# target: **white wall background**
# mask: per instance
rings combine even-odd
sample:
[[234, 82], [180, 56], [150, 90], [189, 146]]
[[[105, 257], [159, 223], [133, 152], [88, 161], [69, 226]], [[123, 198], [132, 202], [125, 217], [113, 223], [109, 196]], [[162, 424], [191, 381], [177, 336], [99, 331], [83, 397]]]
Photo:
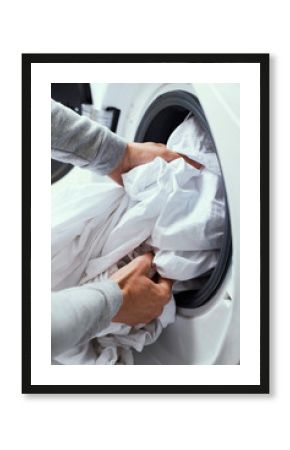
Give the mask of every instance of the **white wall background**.
[[[288, 420], [289, 380], [289, 319], [290, 315], [288, 254], [289, 250], [289, 177], [289, 88], [290, 84], [288, 14], [285, 1], [263, 2], [244, 1], [239, 3], [226, 0], [197, 2], [181, 0], [177, 2], [146, 1], [140, 2], [126, 0], [105, 2], [87, 1], [40, 2], [28, 0], [24, 2], [6, 2], [1, 11], [1, 125], [1, 273], [1, 407], [2, 413], [0, 443], [2, 448], [42, 449], [133, 448], [163, 447], [172, 448], [213, 448], [234, 449], [255, 448], [272, 449], [280, 440], [284, 449], [289, 446]], [[71, 396], [21, 395], [21, 358], [20, 349], [21, 329], [20, 234], [21, 212], [20, 200], [21, 128], [21, 52], [271, 52], [271, 136], [272, 210], [271, 214], [272, 236], [271, 254], [272, 276], [271, 292], [272, 296], [271, 317], [272, 327], [271, 396], [140, 396]], [[249, 141], [249, 163], [252, 145]], [[41, 141], [39, 145], [41, 161]]]

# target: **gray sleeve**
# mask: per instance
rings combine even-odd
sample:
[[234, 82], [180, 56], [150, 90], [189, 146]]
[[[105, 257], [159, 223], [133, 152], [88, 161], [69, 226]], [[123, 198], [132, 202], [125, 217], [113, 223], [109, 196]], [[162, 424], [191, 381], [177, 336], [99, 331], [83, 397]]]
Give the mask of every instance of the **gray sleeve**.
[[109, 280], [104, 282], [98, 282], [62, 290], [58, 292], [52, 292], [51, 313], [51, 356], [55, 357], [76, 345], [85, 343], [95, 336], [99, 332], [108, 326], [122, 304], [123, 298], [123, 294], [117, 283]]
[[95, 171], [102, 174], [106, 175], [113, 171], [122, 159], [125, 152], [127, 143], [122, 139], [105, 127], [100, 125], [86, 117], [80, 116], [70, 109], [52, 100], [51, 103], [51, 140], [52, 158], [61, 162], [68, 163]]

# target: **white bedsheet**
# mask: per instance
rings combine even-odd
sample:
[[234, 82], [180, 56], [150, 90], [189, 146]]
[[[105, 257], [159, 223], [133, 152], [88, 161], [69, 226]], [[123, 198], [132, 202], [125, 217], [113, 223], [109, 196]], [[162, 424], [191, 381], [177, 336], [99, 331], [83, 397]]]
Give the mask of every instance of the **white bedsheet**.
[[[204, 164], [206, 168], [201, 171], [194, 168], [181, 159], [167, 163], [160, 158], [132, 170], [123, 176], [124, 188], [110, 181], [95, 183], [73, 188], [69, 191], [61, 192], [52, 200], [52, 290], [57, 290], [108, 277], [127, 261], [127, 256], [137, 249], [139, 253], [146, 251], [148, 245], [155, 252], [154, 262], [160, 275], [180, 281], [184, 281], [196, 278], [215, 266], [222, 241], [225, 207], [220, 173], [216, 156], [213, 152], [210, 141], [192, 117], [182, 123], [172, 134], [167, 144], [169, 148], [184, 154]], [[85, 345], [74, 348], [58, 357], [57, 362], [61, 364], [133, 364], [132, 348], [141, 352], [144, 346], [156, 341], [165, 326], [173, 322], [175, 317], [175, 304], [172, 298], [160, 318], [145, 326], [131, 328], [123, 324], [112, 323], [109, 327]]]

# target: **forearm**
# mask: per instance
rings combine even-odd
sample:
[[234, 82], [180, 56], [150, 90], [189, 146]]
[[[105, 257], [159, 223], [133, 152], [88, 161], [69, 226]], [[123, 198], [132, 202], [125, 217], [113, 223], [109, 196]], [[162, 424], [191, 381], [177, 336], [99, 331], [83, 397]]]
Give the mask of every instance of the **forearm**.
[[81, 116], [60, 104], [52, 100], [51, 103], [51, 140], [52, 158], [57, 160], [93, 170], [103, 174], [109, 174], [115, 169], [123, 158], [126, 149], [127, 143], [122, 139], [108, 129], [85, 117]]
[[114, 281], [107, 281], [106, 282], [92, 283], [79, 287], [75, 287], [52, 293], [51, 310], [51, 350], [52, 358], [77, 345], [87, 342], [95, 336], [99, 332], [107, 327], [121, 306], [123, 300], [122, 291]]

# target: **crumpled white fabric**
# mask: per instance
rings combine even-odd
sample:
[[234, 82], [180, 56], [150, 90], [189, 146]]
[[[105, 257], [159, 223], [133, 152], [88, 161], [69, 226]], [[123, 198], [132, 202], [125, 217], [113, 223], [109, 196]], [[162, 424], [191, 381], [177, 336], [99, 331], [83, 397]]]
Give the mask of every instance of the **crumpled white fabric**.
[[[193, 117], [189, 117], [173, 132], [168, 141], [167, 146], [204, 164], [206, 168], [201, 171], [192, 167], [181, 158], [168, 163], [158, 157], [148, 164], [140, 166], [123, 175], [124, 188], [110, 181], [85, 185], [60, 194], [53, 199], [52, 222], [52, 290], [57, 290], [97, 280], [105, 279], [134, 256], [134, 251], [139, 254], [151, 247], [155, 253], [154, 262], [160, 275], [181, 282], [198, 278], [216, 265], [222, 239], [225, 214], [225, 204], [220, 172], [218, 163], [211, 141]], [[56, 358], [59, 364], [134, 364], [132, 350], [141, 351], [146, 346], [156, 341], [165, 326], [173, 322], [175, 318], [175, 304], [172, 298], [160, 317], [148, 325], [131, 328], [127, 325], [113, 323], [89, 343], [72, 349]]]

